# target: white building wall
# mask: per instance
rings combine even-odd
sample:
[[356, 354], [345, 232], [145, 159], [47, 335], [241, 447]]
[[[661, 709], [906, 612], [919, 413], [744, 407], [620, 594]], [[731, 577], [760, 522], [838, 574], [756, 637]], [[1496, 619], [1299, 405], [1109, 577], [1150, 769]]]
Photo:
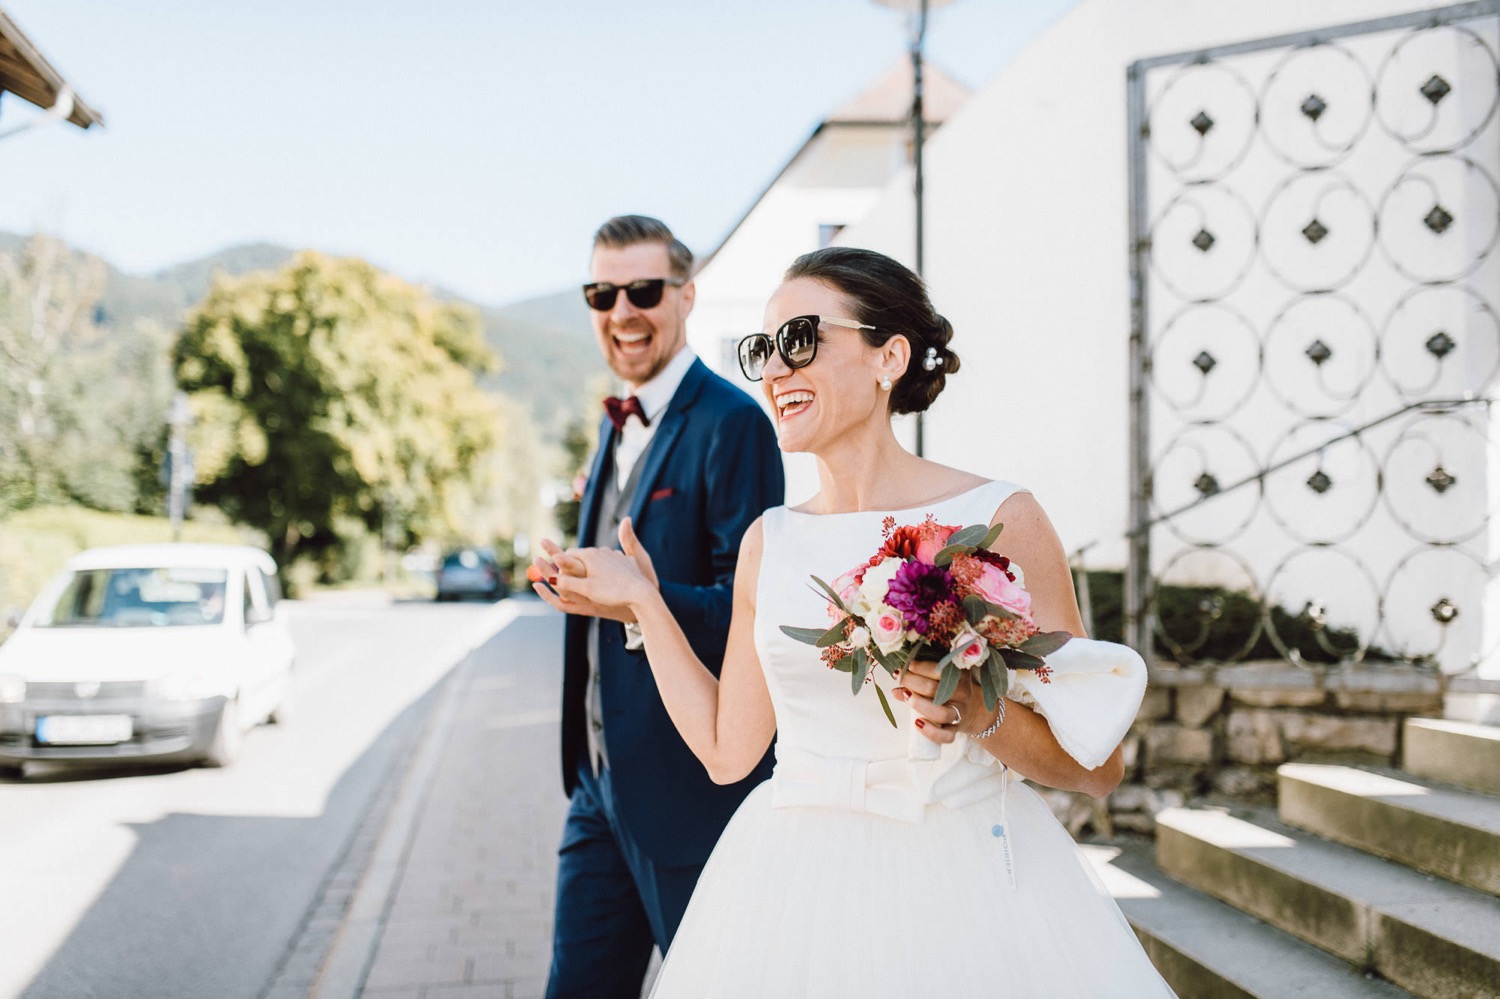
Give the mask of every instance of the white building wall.
[[[927, 418], [927, 453], [935, 459], [1024, 484], [1043, 502], [1070, 551], [1091, 544], [1090, 562], [1121, 567], [1126, 558], [1129, 330], [1126, 69], [1136, 59], [1443, 6], [1419, 0], [1215, 0], [1082, 0], [966, 104], [925, 147], [925, 269], [934, 302], [956, 327], [954, 346], [965, 364]], [[895, 178], [867, 216], [843, 231], [838, 242], [875, 248], [910, 263], [914, 225], [909, 176]], [[974, 414], [995, 411], [997, 391], [1006, 404], [982, 446], [975, 447]]]
[[[1210, 3], [1179, 0], [1082, 0], [956, 114], [926, 149], [926, 272], [936, 306], [953, 322], [963, 367], [927, 418], [927, 454], [937, 460], [1025, 484], [1042, 500], [1069, 551], [1088, 546], [1091, 567], [1125, 565], [1130, 421], [1127, 404], [1130, 321], [1126, 69], [1139, 59], [1447, 6], [1420, 0], [1266, 0]], [[1380, 644], [1436, 647], [1445, 671], [1462, 670], [1500, 641], [1500, 599], [1480, 599], [1488, 581], [1477, 567], [1494, 560], [1496, 542], [1482, 534], [1460, 546], [1475, 559], [1475, 571], [1455, 572], [1453, 562], [1412, 563], [1391, 583], [1398, 562], [1421, 546], [1385, 508], [1394, 504], [1412, 510], [1435, 500], [1421, 479], [1433, 458], [1408, 447], [1410, 458], [1385, 464], [1385, 496], [1358, 539], [1356, 555], [1372, 563], [1373, 588], [1332, 557], [1310, 553], [1276, 579], [1278, 601], [1296, 610], [1305, 594], [1328, 593], [1331, 573], [1347, 574], [1355, 585], [1333, 588], [1330, 622], [1369, 632], [1372, 590], [1390, 593]], [[876, 248], [911, 263], [913, 230], [909, 176], [896, 177], [867, 217], [844, 230], [838, 242]], [[1485, 392], [1495, 337], [1492, 315], [1453, 315], [1447, 325], [1463, 340], [1492, 344], [1479, 352], [1484, 372], [1449, 365], [1444, 390]], [[1263, 585], [1291, 548], [1263, 522], [1235, 542]], [[1345, 165], [1373, 201], [1410, 154], [1392, 145], [1372, 159]], [[1347, 426], [1378, 416], [1400, 403], [1388, 380], [1378, 378], [1356, 408], [1341, 416]], [[1377, 329], [1401, 288], [1381, 288], [1374, 268], [1350, 292], [1370, 306]], [[1311, 522], [1341, 514], [1305, 488], [1295, 489], [1293, 520]], [[1264, 314], [1251, 316], [1259, 333], [1290, 295], [1261, 273], [1247, 280], [1265, 286]], [[1441, 636], [1428, 608], [1448, 591], [1468, 610]], [[1270, 162], [1242, 193], [1259, 209], [1279, 178]], [[1328, 472], [1345, 482], [1370, 472], [1349, 454], [1329, 453]], [[1491, 483], [1458, 514], [1465, 520], [1481, 517], [1497, 492]], [[1494, 254], [1471, 281], [1493, 293], [1500, 279]], [[1493, 133], [1466, 152], [1496, 169]], [[1154, 327], [1178, 304], [1153, 289]], [[1395, 433], [1367, 439], [1371, 451], [1384, 460]], [[1248, 413], [1273, 413], [1278, 403], [1268, 397], [1252, 400]], [[1153, 428], [1152, 454], [1160, 454], [1171, 427]], [[1494, 455], [1467, 465], [1497, 475]], [[1154, 551], [1153, 569], [1162, 570], [1162, 551], [1179, 548], [1169, 540]], [[1484, 206], [1494, 197], [1479, 183], [1471, 204]], [[1223, 568], [1199, 559], [1204, 583]], [[1256, 456], [1264, 461], [1275, 442], [1256, 440]], [[1488, 81], [1470, 79], [1482, 101]], [[1418, 348], [1410, 363], [1431, 363]], [[1481, 671], [1500, 676], [1500, 660]], [[1153, 163], [1153, 185], [1164, 172]]]
[[[688, 325], [689, 346], [714, 370], [759, 397], [759, 386], [743, 381], [732, 347], [745, 335], [761, 331], [765, 305], [790, 263], [798, 256], [820, 247], [820, 226], [849, 224], [865, 216], [884, 192], [886, 183], [904, 167], [907, 131], [900, 127], [832, 125], [826, 126], [807, 145], [698, 274], [696, 303]], [[816, 492], [816, 467], [809, 455], [786, 455], [789, 503], [799, 503]]]

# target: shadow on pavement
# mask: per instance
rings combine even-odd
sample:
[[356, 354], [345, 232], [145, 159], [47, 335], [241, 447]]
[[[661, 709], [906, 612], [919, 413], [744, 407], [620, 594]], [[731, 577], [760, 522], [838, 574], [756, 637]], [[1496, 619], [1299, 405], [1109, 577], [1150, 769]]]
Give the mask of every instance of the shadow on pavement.
[[[22, 994], [25, 999], [116, 999], [181, 997], [227, 999], [258, 996], [278, 968], [310, 905], [319, 897], [326, 877], [342, 856], [382, 783], [396, 779], [432, 705], [452, 671], [392, 720], [337, 780], [320, 815], [312, 817], [170, 814], [150, 823], [128, 825], [138, 839], [132, 852], [59, 949]], [[27, 780], [84, 780], [123, 775], [117, 769], [44, 772]], [[133, 773], [164, 772], [184, 768], [137, 769]], [[46, 905], [45, 898], [8, 903]]]

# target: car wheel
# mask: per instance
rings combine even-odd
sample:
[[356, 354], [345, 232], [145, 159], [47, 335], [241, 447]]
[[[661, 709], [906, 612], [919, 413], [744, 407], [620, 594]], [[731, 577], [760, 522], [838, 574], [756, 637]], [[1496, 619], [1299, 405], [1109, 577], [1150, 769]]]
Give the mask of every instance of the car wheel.
[[226, 767], [233, 763], [238, 754], [243, 734], [240, 727], [238, 703], [233, 700], [227, 700], [223, 707], [217, 725], [213, 741], [202, 760], [204, 766], [212, 768]]

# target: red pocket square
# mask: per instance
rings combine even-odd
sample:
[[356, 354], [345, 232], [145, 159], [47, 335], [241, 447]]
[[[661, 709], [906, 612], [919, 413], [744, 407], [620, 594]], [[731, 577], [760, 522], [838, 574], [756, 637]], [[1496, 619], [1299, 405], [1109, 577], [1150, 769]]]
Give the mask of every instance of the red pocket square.
[[648, 500], [652, 502], [670, 497], [675, 494], [675, 489], [671, 487], [667, 487], [651, 492]]

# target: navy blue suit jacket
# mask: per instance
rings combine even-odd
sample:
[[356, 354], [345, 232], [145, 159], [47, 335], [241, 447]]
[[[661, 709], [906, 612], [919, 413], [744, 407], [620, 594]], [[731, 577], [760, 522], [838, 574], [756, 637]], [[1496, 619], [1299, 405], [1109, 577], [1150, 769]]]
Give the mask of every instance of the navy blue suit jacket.
[[[644, 456], [628, 515], [658, 574], [664, 598], [701, 661], [717, 676], [725, 653], [737, 559], [743, 532], [765, 509], [784, 502], [784, 475], [780, 452], [769, 420], [753, 398], [694, 360], [662, 417]], [[644, 652], [626, 650], [623, 624], [601, 619], [599, 641], [600, 699], [616, 814], [643, 851], [658, 865], [681, 866], [704, 863], [733, 811], [752, 788], [770, 776], [770, 753], [743, 782], [717, 786], [678, 734], [663, 705]], [[588, 751], [586, 730], [587, 638], [589, 618], [569, 615], [566, 622], [562, 742], [563, 783], [570, 796]], [[580, 510], [580, 538], [590, 539], [599, 515], [601, 487], [611, 469], [615, 428], [605, 419]]]

